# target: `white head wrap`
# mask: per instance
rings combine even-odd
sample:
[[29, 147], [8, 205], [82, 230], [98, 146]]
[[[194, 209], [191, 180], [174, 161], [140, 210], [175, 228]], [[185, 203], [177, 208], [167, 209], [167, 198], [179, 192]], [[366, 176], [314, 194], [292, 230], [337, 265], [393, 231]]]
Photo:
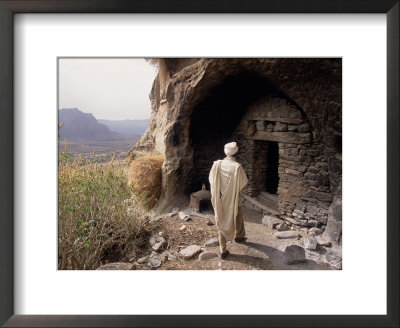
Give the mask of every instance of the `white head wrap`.
[[238, 149], [236, 142], [232, 142], [227, 144], [224, 146], [224, 151], [227, 156], [232, 156], [237, 153]]

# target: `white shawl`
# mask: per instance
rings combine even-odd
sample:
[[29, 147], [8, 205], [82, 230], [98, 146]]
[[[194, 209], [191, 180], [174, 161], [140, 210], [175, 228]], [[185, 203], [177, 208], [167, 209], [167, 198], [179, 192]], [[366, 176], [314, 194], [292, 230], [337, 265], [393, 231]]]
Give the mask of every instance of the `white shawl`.
[[229, 156], [222, 160], [218, 160], [214, 162], [209, 175], [211, 194], [211, 200], [215, 213], [216, 225], [226, 240], [232, 240], [235, 234], [236, 219], [240, 202], [240, 192], [247, 183], [248, 181], [247, 177], [241, 164], [237, 163], [234, 158]]

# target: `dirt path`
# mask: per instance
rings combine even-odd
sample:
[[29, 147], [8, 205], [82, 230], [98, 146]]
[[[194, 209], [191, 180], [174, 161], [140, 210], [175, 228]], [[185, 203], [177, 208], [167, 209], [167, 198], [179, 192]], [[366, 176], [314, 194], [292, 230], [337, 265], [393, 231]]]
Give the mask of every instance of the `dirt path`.
[[[262, 215], [256, 211], [244, 209], [244, 215], [247, 241], [243, 243], [228, 242], [227, 247], [231, 254], [227, 258], [223, 260], [218, 257], [203, 261], [199, 261], [197, 256], [190, 260], [183, 260], [176, 256], [176, 259], [167, 261], [162, 264], [160, 269], [169, 270], [329, 270], [330, 266], [324, 262], [324, 250], [314, 251], [306, 250], [306, 262], [292, 265], [287, 265], [284, 261], [283, 256], [285, 248], [290, 245], [298, 245], [304, 247], [303, 237], [307, 237], [300, 230], [299, 233], [303, 236], [296, 239], [277, 239], [275, 235], [276, 230], [272, 230], [261, 224], [262, 219]], [[160, 232], [169, 240], [168, 251], [177, 256], [179, 250], [190, 245], [196, 245], [203, 246], [206, 240], [217, 236], [217, 229], [215, 225], [211, 226], [207, 224], [208, 220], [214, 222], [213, 215], [201, 215], [197, 213], [189, 211], [193, 220], [188, 222], [184, 222], [177, 217], [164, 217], [160, 222]], [[204, 247], [203, 251], [209, 251], [219, 254], [219, 246], [213, 247]], [[178, 229], [185, 225], [183, 230]]]

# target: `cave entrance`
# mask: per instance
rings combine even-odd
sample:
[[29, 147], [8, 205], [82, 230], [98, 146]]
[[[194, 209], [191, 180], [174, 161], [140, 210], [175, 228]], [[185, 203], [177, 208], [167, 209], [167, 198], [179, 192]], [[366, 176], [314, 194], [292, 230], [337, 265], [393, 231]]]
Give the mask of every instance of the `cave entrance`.
[[[201, 189], [203, 183], [209, 188], [208, 174], [214, 161], [225, 157], [224, 150], [224, 145], [229, 142], [235, 141], [240, 143], [237, 137], [234, 137], [234, 133], [242, 119], [249, 105], [255, 101], [266, 95], [275, 95], [280, 93], [265, 77], [261, 76], [255, 72], [245, 70], [235, 75], [226, 77], [221, 83], [210, 90], [200, 103], [193, 108], [190, 124], [190, 139], [193, 152], [193, 161], [192, 172], [188, 177], [188, 191], [193, 192]], [[239, 147], [239, 151], [246, 151], [246, 150]]]
[[273, 194], [277, 194], [278, 187], [279, 183], [279, 176], [278, 172], [279, 162], [279, 148], [277, 142], [267, 141], [267, 154], [266, 158], [267, 166], [266, 172], [265, 189], [267, 193]]

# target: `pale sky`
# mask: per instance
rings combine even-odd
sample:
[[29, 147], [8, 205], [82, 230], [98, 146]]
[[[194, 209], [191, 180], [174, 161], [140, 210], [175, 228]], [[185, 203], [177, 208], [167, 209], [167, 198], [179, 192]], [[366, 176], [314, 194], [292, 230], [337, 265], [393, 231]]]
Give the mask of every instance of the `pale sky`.
[[150, 118], [151, 110], [151, 104], [149, 98], [149, 94], [151, 90], [152, 84], [157, 72], [155, 67], [141, 58], [61, 58], [59, 61], [59, 109], [64, 108], [77, 108], [83, 112], [88, 113], [92, 113], [96, 119], [122, 120], [127, 119], [146, 119]]

